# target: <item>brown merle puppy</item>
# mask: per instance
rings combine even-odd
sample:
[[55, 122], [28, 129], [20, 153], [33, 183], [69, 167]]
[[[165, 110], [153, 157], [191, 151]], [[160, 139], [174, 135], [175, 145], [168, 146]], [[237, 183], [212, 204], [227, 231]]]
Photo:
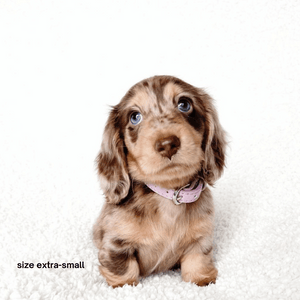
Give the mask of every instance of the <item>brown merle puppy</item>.
[[171, 76], [155, 76], [138, 83], [130, 89], [118, 105], [113, 108], [105, 128], [101, 150], [97, 158], [101, 186], [106, 198], [106, 202], [94, 227], [94, 241], [99, 251], [100, 271], [108, 283], [114, 287], [138, 283], [139, 277], [168, 270], [175, 266], [180, 266], [183, 280], [193, 282], [201, 286], [216, 282], [217, 272], [213, 262], [212, 240], [214, 211], [212, 196], [208, 188], [202, 191], [198, 200], [192, 203], [177, 205], [151, 190], [145, 183], [151, 183], [163, 188], [176, 190], [196, 180], [211, 185], [221, 176], [225, 162], [225, 135], [210, 97], [202, 90]]

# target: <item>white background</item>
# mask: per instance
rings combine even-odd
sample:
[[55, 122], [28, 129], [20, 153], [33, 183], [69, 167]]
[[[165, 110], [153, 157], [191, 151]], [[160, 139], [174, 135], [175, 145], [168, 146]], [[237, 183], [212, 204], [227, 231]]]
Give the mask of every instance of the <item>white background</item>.
[[[288, 299], [299, 299], [299, 245], [299, 181], [300, 45], [300, 1], [166, 1], [34, 1], [0, 0], [0, 259], [0, 289], [4, 298], [48, 299], [69, 297], [125, 297], [143, 299], [150, 295], [160, 298], [178, 299], [190, 292], [191, 297], [206, 296], [217, 299]], [[174, 75], [196, 86], [204, 88], [215, 98], [221, 122], [228, 134], [230, 143], [226, 172], [214, 190], [216, 209], [216, 259], [219, 270], [217, 285], [202, 289], [181, 282], [179, 274], [156, 275], [144, 280], [136, 289], [127, 288], [112, 291], [98, 274], [96, 252], [91, 242], [90, 231], [103, 202], [94, 166], [94, 160], [100, 147], [102, 131], [111, 105], [115, 105], [133, 84], [152, 75]], [[85, 270], [70, 271], [54, 270], [18, 270], [15, 265], [22, 260], [33, 262], [49, 261], [58, 262], [84, 260], [87, 266]]]

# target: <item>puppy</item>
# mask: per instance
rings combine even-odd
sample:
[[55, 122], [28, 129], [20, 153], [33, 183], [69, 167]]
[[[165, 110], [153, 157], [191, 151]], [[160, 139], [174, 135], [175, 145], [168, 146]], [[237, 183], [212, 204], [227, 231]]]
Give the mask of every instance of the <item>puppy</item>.
[[212, 240], [214, 212], [212, 196], [206, 185], [212, 185], [221, 176], [225, 163], [225, 134], [220, 124], [211, 97], [202, 90], [174, 77], [168, 76], [156, 76], [137, 83], [128, 91], [119, 104], [112, 109], [104, 131], [102, 145], [97, 160], [100, 182], [106, 200], [93, 231], [94, 242], [99, 250], [100, 271], [109, 285], [116, 287], [126, 285], [137, 285], [140, 277], [180, 267], [183, 281], [195, 283], [200, 286], [215, 282], [218, 272], [214, 265]]

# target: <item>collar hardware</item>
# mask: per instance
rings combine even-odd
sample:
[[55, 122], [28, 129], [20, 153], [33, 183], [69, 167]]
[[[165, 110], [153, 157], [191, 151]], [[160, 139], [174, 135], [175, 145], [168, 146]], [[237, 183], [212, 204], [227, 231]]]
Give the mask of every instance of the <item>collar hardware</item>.
[[183, 203], [178, 201], [181, 200], [182, 198], [182, 196], [179, 196], [179, 194], [181, 191], [182, 190], [190, 186], [192, 184], [188, 184], [184, 186], [176, 190], [175, 190], [173, 195], [172, 200], [175, 205], [179, 205]]

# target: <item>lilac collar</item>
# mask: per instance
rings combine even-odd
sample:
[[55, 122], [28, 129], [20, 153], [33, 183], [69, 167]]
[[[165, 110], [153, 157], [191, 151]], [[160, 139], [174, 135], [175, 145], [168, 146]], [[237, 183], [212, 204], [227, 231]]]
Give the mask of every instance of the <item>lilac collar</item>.
[[168, 199], [173, 201], [175, 205], [178, 205], [184, 203], [190, 203], [195, 202], [199, 198], [201, 193], [206, 187], [206, 183], [197, 181], [190, 184], [186, 185], [176, 190], [163, 188], [153, 184], [146, 184], [149, 188], [161, 196]]

